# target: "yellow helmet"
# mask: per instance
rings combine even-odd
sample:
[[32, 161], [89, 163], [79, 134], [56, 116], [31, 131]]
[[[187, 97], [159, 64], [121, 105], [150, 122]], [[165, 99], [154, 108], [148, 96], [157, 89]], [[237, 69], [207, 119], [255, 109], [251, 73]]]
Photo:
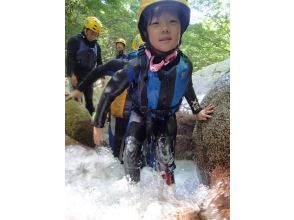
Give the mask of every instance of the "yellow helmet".
[[119, 38], [115, 41], [116, 45], [117, 43], [121, 43], [125, 46], [126, 46], [126, 42], [123, 38]]
[[163, 3], [169, 3], [169, 5], [173, 5], [175, 9], [179, 12], [179, 18], [181, 22], [181, 33], [185, 32], [190, 22], [190, 9], [188, 4], [188, 0], [141, 0], [141, 1], [138, 13], [138, 27], [143, 41], [145, 42], [147, 41], [144, 36], [144, 31], [146, 31], [146, 26], [145, 28], [146, 22], [146, 18], [142, 19], [143, 17], [144, 11], [145, 13], [147, 9], [149, 10], [156, 6], [157, 6]]
[[138, 50], [139, 47], [142, 43], [143, 45], [143, 42], [140, 34], [137, 34], [133, 40], [132, 42], [131, 49], [134, 50]]
[[102, 23], [95, 17], [94, 16], [91, 16], [87, 17], [85, 22], [84, 24], [84, 28], [89, 29], [96, 33], [100, 33], [102, 27]]

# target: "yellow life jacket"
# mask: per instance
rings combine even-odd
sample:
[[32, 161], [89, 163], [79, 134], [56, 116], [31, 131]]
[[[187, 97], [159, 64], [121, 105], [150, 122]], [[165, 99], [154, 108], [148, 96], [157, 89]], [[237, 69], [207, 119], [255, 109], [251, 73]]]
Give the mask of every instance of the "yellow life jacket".
[[124, 90], [122, 94], [121, 94], [115, 98], [111, 105], [111, 115], [115, 117], [118, 117], [123, 118], [124, 114], [124, 109], [126, 101], [127, 94], [127, 90], [128, 89]]

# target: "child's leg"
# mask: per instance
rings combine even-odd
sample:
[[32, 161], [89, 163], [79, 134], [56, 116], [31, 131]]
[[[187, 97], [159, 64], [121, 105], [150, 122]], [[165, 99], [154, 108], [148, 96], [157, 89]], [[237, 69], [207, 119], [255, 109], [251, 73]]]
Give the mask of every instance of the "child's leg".
[[174, 183], [174, 170], [176, 166], [174, 162], [174, 151], [176, 136], [177, 129], [176, 118], [177, 117], [173, 116], [168, 119], [168, 120], [160, 122], [159, 123], [159, 131], [158, 131], [156, 140], [155, 145], [155, 155], [157, 163], [157, 167], [156, 167], [161, 173], [162, 171], [162, 176], [165, 180], [167, 185], [170, 185]]
[[145, 137], [146, 127], [143, 118], [136, 113], [132, 111], [131, 115], [127, 132], [125, 142], [125, 146], [123, 158], [126, 175], [130, 176], [131, 181], [138, 182], [140, 179], [140, 156], [143, 140], [144, 142]]

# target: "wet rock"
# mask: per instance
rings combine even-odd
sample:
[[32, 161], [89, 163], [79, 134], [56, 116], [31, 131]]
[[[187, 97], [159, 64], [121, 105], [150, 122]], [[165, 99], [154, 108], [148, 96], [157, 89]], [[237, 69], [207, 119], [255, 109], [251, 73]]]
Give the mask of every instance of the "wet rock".
[[190, 143], [192, 143], [192, 136], [181, 135], [177, 135], [176, 143], [175, 148], [175, 156], [176, 160], [192, 160], [193, 158], [193, 152], [194, 146]]
[[180, 209], [182, 210], [172, 213], [171, 213], [165, 218], [163, 219], [168, 220], [202, 220], [199, 217], [199, 210], [195, 210], [188, 208], [184, 208], [186, 209]]
[[193, 135], [193, 131], [196, 123], [196, 120], [195, 115], [190, 114], [181, 112], [179, 112], [176, 114], [177, 120], [177, 134], [180, 135], [192, 136]]
[[201, 209], [200, 216], [201, 220], [209, 220], [213, 219], [220, 220], [229, 220], [230, 218], [230, 177], [229, 170], [221, 167], [217, 167], [211, 174], [211, 188], [206, 198], [201, 207]]
[[67, 135], [65, 135], [65, 146], [76, 145], [81, 145], [81, 143], [80, 143]]
[[196, 122], [195, 117], [196, 116], [186, 113], [178, 112], [177, 115], [177, 136], [175, 150], [175, 156], [177, 160], [184, 160], [182, 159], [192, 160], [193, 156], [193, 152], [194, 148], [192, 144], [192, 140], [193, 130]]
[[195, 155], [195, 159], [201, 175], [202, 181], [205, 185], [209, 185], [210, 181], [210, 173], [218, 166], [229, 169], [230, 165], [230, 111], [230, 76], [228, 72], [219, 78], [214, 85], [214, 86], [204, 98], [200, 106], [206, 106], [211, 103], [214, 107], [214, 111], [213, 118], [208, 121], [197, 121], [193, 134], [193, 143]]
[[93, 140], [92, 129], [93, 131], [93, 125], [91, 121], [91, 117], [89, 113], [85, 107], [79, 103], [73, 100], [70, 100], [65, 102], [65, 133], [70, 137], [84, 145], [88, 146], [89, 147], [93, 147], [95, 146]]

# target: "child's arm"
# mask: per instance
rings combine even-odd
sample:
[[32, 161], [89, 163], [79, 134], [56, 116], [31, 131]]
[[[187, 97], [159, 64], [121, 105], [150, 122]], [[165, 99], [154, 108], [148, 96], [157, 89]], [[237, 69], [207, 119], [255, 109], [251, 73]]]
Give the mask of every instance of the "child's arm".
[[199, 103], [197, 98], [193, 87], [192, 81], [191, 79], [188, 85], [188, 87], [185, 93], [185, 95], [184, 95], [192, 111], [192, 113], [196, 115], [197, 114], [202, 110], [202, 108]]
[[108, 83], [103, 92], [100, 99], [97, 107], [96, 114], [94, 122], [94, 126], [98, 128], [103, 128], [106, 119], [106, 115], [109, 110], [111, 104], [114, 99], [119, 95], [128, 87], [129, 83], [129, 81], [127, 75], [127, 70], [125, 67], [124, 69], [117, 71]]
[[207, 120], [213, 117], [210, 115], [213, 113], [213, 109], [214, 107], [210, 104], [206, 107], [203, 110], [199, 103], [197, 98], [192, 84], [192, 79], [189, 83], [188, 88], [185, 94], [185, 97], [190, 106], [192, 113], [196, 115], [196, 120]]

